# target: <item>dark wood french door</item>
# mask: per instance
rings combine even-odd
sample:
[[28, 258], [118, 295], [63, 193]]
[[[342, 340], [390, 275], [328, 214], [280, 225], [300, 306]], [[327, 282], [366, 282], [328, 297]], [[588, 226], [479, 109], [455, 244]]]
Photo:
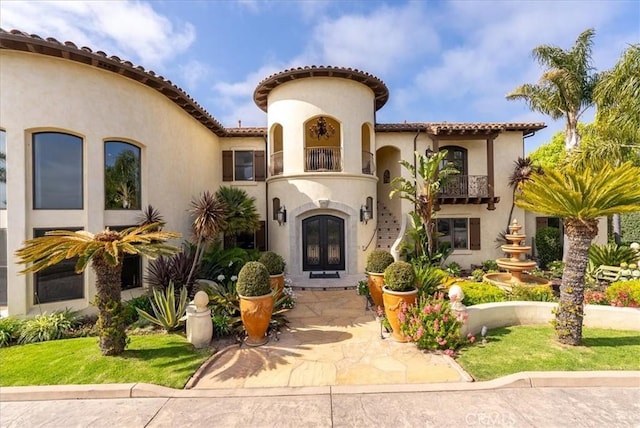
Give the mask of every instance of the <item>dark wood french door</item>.
[[336, 271], [345, 269], [345, 258], [344, 251], [345, 247], [344, 232], [344, 220], [338, 217], [327, 215], [318, 215], [306, 219], [302, 221], [303, 238], [303, 271]]

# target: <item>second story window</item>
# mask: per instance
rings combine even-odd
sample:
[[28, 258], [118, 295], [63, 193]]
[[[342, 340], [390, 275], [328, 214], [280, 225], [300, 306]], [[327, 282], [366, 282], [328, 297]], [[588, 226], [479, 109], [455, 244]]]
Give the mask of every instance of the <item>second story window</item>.
[[265, 174], [266, 168], [264, 151], [242, 150], [234, 151], [223, 151], [223, 181], [265, 181], [266, 177]]
[[63, 133], [51, 132], [33, 133], [33, 209], [83, 209], [83, 140], [76, 136]]
[[107, 141], [105, 144], [105, 209], [129, 209], [138, 210], [141, 206], [140, 153], [140, 148], [134, 145], [128, 143], [116, 141]]

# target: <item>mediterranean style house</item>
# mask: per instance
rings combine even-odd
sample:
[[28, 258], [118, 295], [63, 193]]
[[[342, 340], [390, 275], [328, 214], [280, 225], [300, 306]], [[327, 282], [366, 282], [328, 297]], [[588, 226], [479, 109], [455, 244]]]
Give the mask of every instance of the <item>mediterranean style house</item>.
[[[398, 161], [414, 159], [414, 152], [446, 150], [460, 173], [446, 185], [439, 197], [438, 230], [455, 251], [449, 259], [465, 267], [501, 255], [494, 239], [508, 225], [513, 193], [507, 182], [515, 160], [524, 153], [523, 139], [546, 126], [541, 123], [376, 123], [376, 112], [387, 103], [390, 92], [382, 80], [365, 72], [349, 68], [318, 66], [291, 69], [269, 76], [257, 85], [253, 101], [267, 114], [267, 127], [224, 127], [192, 98], [168, 80], [118, 57], [16, 31], [0, 31], [0, 149], [6, 156], [6, 178], [0, 185], [0, 303], [5, 313], [20, 315], [65, 308], [84, 309], [95, 296], [93, 272], [76, 275], [69, 261], [34, 275], [22, 275], [13, 254], [26, 240], [55, 229], [99, 231], [105, 227], [120, 228], [137, 224], [143, 208], [151, 204], [164, 216], [166, 230], [181, 232], [185, 240], [190, 238], [189, 202], [206, 190], [214, 192], [222, 185], [237, 186], [255, 198], [263, 225], [257, 233], [240, 240], [244, 246], [275, 251], [285, 257], [290, 275], [329, 272], [351, 274], [364, 273], [366, 256], [376, 247], [395, 252], [408, 225], [408, 214], [413, 208], [408, 201], [389, 197], [391, 179], [408, 174]], [[141, 288], [144, 262], [133, 256], [124, 261], [124, 288]], [[525, 231], [532, 235], [537, 223], [547, 221], [516, 208], [513, 216], [525, 222]]]

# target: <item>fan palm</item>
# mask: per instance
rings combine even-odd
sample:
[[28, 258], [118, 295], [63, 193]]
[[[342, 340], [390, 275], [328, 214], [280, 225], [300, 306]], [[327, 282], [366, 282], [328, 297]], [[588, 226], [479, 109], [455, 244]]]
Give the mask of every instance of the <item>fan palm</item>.
[[555, 46], [543, 45], [536, 47], [532, 53], [535, 58], [546, 69], [537, 84], [524, 84], [518, 87], [506, 96], [509, 100], [523, 99], [531, 110], [540, 112], [549, 116], [555, 120], [563, 118], [566, 120], [565, 129], [565, 147], [567, 151], [580, 145], [580, 135], [577, 127], [580, 116], [593, 104], [593, 92], [599, 78], [591, 65], [592, 40], [595, 33], [595, 29], [587, 29], [579, 35], [573, 47], [567, 51]]
[[222, 228], [226, 238], [231, 242], [232, 246], [235, 246], [236, 238], [239, 234], [246, 233], [253, 233], [260, 228], [260, 218], [255, 205], [255, 198], [250, 196], [242, 189], [226, 186], [222, 186], [216, 192], [216, 198], [224, 205], [226, 212], [226, 220], [225, 224]]
[[425, 156], [415, 151], [416, 162], [415, 166], [404, 160], [399, 162], [409, 173], [411, 178], [395, 177], [391, 182], [392, 190], [388, 197], [393, 198], [397, 193], [402, 198], [412, 202], [426, 230], [428, 256], [433, 255], [436, 251], [435, 233], [436, 229], [435, 216], [435, 210], [438, 194], [444, 181], [451, 175], [458, 173], [451, 163], [446, 163], [447, 151], [443, 150], [430, 156]]
[[517, 192], [523, 184], [531, 180], [533, 174], [542, 174], [542, 169], [534, 163], [530, 157], [519, 157], [514, 163], [514, 168], [508, 179], [508, 183], [512, 188], [513, 194], [512, 199], [512, 203], [508, 219], [508, 222], [505, 231], [508, 232], [508, 228], [511, 223], [514, 209], [515, 207], [515, 197]]
[[568, 239], [567, 258], [561, 284], [560, 304], [556, 317], [556, 332], [559, 342], [572, 345], [579, 345], [582, 337], [582, 325], [585, 275], [588, 263], [588, 253], [591, 242], [598, 232], [598, 217], [627, 212], [640, 211], [640, 187], [638, 183], [640, 169], [629, 162], [617, 167], [602, 160], [599, 165], [569, 165], [563, 170], [549, 170], [543, 175], [536, 174], [531, 181], [525, 182], [516, 198], [516, 205], [524, 209], [563, 218], [565, 230]]
[[121, 298], [121, 279], [122, 265], [125, 254], [137, 254], [152, 258], [176, 252], [177, 248], [164, 244], [167, 240], [180, 237], [179, 234], [169, 232], [157, 231], [159, 224], [152, 224], [130, 228], [117, 232], [107, 228], [103, 231], [95, 234], [85, 231], [67, 231], [61, 230], [48, 232], [45, 236], [27, 240], [24, 246], [16, 252], [20, 264], [29, 264], [21, 273], [37, 272], [67, 259], [77, 258], [75, 269], [77, 273], [83, 272], [91, 260], [96, 276], [96, 294], [95, 303], [99, 311], [98, 326], [100, 338], [99, 345], [103, 355], [117, 355], [122, 353], [126, 345], [126, 338], [123, 309]]

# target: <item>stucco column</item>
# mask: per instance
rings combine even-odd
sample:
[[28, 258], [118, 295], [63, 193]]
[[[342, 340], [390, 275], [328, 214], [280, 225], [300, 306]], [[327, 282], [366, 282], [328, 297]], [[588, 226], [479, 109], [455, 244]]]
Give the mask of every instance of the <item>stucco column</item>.
[[486, 139], [487, 145], [487, 164], [488, 186], [488, 195], [489, 199], [487, 209], [490, 210], [495, 210], [494, 195], [495, 190], [494, 189], [495, 180], [494, 173], [494, 143], [495, 135], [491, 135]]

